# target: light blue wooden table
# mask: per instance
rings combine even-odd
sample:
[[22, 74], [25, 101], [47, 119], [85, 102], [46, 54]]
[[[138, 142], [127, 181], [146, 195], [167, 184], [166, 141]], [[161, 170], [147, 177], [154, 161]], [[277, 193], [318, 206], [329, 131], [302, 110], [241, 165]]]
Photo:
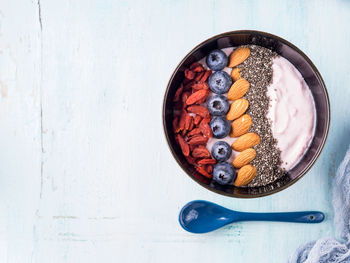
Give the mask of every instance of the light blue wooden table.
[[[310, 1], [202, 1], [40, 0], [0, 0], [0, 253], [0, 262], [268, 262], [285, 262], [290, 254], [302, 243], [328, 235], [334, 235], [330, 187], [334, 173], [350, 141], [350, 65], [350, 0]], [[218, 33], [240, 29], [256, 29], [276, 34], [294, 43], [310, 57], [319, 69], [328, 87], [332, 109], [332, 124], [327, 144], [317, 163], [305, 177], [287, 190], [268, 197], [250, 200], [231, 199], [207, 191], [187, 177], [173, 159], [164, 140], [161, 122], [161, 105], [166, 84], [173, 70], [182, 57], [198, 43]], [[192, 199], [207, 199], [236, 210], [253, 211], [323, 210], [327, 215], [326, 222], [316, 225], [273, 223], [238, 223], [207, 235], [193, 235], [185, 232], [178, 226], [177, 217], [181, 206]]]

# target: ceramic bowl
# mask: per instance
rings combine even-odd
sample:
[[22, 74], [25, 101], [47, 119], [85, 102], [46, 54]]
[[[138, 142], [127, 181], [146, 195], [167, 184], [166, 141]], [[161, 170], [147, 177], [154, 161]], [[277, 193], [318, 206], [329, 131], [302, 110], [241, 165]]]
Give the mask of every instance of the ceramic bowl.
[[[242, 198], [250, 198], [266, 196], [280, 191], [290, 186], [306, 174], [314, 164], [319, 156], [325, 144], [328, 133], [330, 121], [330, 105], [327, 90], [320, 74], [315, 66], [305, 54], [295, 46], [289, 42], [277, 36], [264, 32], [247, 30], [245, 31], [234, 31], [221, 34], [213, 37], [203, 42], [197, 46], [186, 55], [175, 69], [168, 83], [164, 97], [162, 117], [165, 136], [172, 154], [177, 162], [189, 177], [207, 189], [226, 196]], [[248, 44], [256, 44], [271, 49], [291, 62], [299, 71], [310, 88], [315, 102], [317, 116], [316, 121], [316, 128], [314, 137], [309, 148], [299, 163], [284, 176], [278, 180], [268, 185], [259, 187], [236, 187], [232, 185], [223, 186], [215, 182], [208, 179], [197, 172], [192, 166], [188, 164], [175, 140], [172, 127], [173, 111], [173, 104], [172, 99], [184, 76], [184, 71], [190, 64], [203, 58], [212, 50], [239, 46]]]

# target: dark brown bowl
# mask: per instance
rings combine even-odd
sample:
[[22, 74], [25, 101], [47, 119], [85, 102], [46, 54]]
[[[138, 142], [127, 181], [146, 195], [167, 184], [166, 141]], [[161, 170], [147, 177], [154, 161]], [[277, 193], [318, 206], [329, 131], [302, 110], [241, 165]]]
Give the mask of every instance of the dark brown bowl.
[[[257, 31], [246, 30], [242, 31], [234, 31], [221, 34], [213, 37], [201, 43], [188, 53], [175, 69], [168, 83], [164, 97], [163, 108], [163, 125], [166, 138], [170, 149], [175, 159], [185, 172], [195, 181], [207, 189], [226, 196], [244, 198], [250, 198], [266, 196], [280, 191], [288, 187], [297, 181], [308, 172], [315, 162], [323, 149], [328, 133], [330, 121], [330, 105], [327, 91], [323, 79], [315, 66], [305, 54], [291, 43], [277, 36], [268, 33]], [[172, 127], [173, 111], [173, 104], [172, 99], [184, 76], [184, 69], [194, 62], [199, 60], [206, 56], [212, 50], [239, 46], [248, 44], [256, 44], [271, 49], [287, 59], [299, 70], [311, 90], [315, 103], [317, 115], [315, 135], [309, 148], [298, 164], [283, 177], [276, 181], [266, 186], [250, 188], [239, 188], [231, 185], [223, 186], [207, 179], [197, 172], [192, 166], [188, 164], [175, 140]]]

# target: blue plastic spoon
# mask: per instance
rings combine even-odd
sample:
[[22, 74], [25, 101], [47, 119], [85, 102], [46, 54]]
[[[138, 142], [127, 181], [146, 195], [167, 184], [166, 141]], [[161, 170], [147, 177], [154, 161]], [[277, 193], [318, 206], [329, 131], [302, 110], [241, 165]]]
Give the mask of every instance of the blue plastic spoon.
[[283, 213], [253, 213], [233, 211], [213, 203], [201, 200], [195, 200], [197, 201], [192, 201], [185, 205], [180, 212], [179, 217], [179, 223], [186, 231], [194, 233], [206, 233], [215, 230], [233, 222], [244, 221], [275, 221], [284, 222], [307, 223], [321, 223], [324, 219], [324, 213], [317, 211], [285, 212]]

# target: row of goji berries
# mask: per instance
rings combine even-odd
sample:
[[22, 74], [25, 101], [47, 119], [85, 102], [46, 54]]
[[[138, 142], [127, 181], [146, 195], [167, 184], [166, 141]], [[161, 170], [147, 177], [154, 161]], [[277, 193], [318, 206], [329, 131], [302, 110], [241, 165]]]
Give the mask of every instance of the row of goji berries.
[[176, 139], [181, 149], [189, 164], [194, 165], [198, 172], [208, 178], [212, 178], [213, 165], [216, 163], [216, 160], [211, 158], [210, 152], [207, 150], [206, 145], [210, 137], [212, 137], [212, 132], [209, 125], [210, 119], [210, 114], [207, 108], [200, 104], [204, 104], [210, 92], [207, 80], [211, 74], [211, 70], [205, 70], [201, 64], [195, 61], [189, 68], [184, 71], [184, 79], [174, 96], [174, 109], [173, 130], [176, 135]]

